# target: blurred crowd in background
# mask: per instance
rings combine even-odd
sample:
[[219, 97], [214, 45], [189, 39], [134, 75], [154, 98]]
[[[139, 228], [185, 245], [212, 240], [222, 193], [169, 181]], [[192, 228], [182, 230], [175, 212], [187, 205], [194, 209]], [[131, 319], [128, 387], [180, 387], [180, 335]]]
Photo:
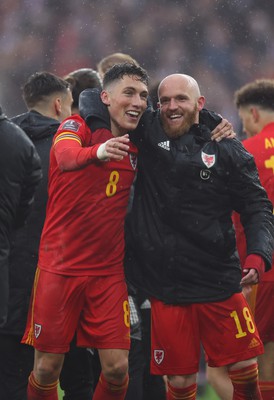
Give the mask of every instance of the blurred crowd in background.
[[241, 129], [233, 99], [234, 91], [242, 85], [256, 78], [274, 78], [274, 2], [267, 0], [79, 0], [0, 0], [0, 103], [8, 117], [25, 111], [20, 88], [30, 74], [37, 71], [46, 70], [62, 76], [78, 68], [85, 67], [96, 68], [97, 63], [104, 57], [114, 52], [122, 52], [130, 54], [148, 71], [151, 79], [151, 87], [168, 74], [179, 72], [190, 74], [198, 80], [203, 94], [207, 97], [206, 107], [220, 113], [234, 124], [235, 131]]

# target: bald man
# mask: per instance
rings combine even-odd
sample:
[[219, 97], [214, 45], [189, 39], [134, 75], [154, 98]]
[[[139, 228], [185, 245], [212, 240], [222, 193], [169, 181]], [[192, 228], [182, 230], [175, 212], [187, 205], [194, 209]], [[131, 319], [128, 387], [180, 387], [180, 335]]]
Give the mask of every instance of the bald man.
[[[212, 140], [211, 129], [220, 122], [220, 118], [203, 110], [205, 100], [194, 78], [182, 74], [174, 74], [165, 78], [159, 85], [159, 111], [155, 112], [148, 110], [143, 116], [137, 129], [129, 136], [138, 148], [138, 171], [132, 208], [126, 222], [126, 240], [127, 250], [125, 265], [128, 280], [152, 301], [152, 337], [151, 372], [157, 375], [168, 375], [168, 400], [177, 399], [195, 400], [197, 391], [196, 376], [199, 368], [200, 348], [201, 342], [207, 354], [209, 365], [213, 367], [227, 365], [234, 389], [234, 400], [261, 400], [257, 375], [257, 356], [263, 352], [263, 347], [247, 303], [241, 292], [244, 285], [257, 283], [264, 270], [270, 268], [273, 248], [273, 232], [272, 207], [260, 183], [253, 158], [236, 139], [217, 141]], [[231, 217], [233, 209], [240, 213], [247, 235], [249, 253], [245, 265], [246, 275], [242, 277], [240, 264], [235, 245], [235, 237]]]
[[[247, 303], [241, 292], [241, 285], [257, 283], [263, 271], [271, 267], [271, 250], [273, 245], [272, 207], [260, 183], [252, 156], [246, 152], [238, 140], [212, 141], [209, 128], [199, 122], [199, 112], [204, 108], [205, 100], [195, 79], [186, 75], [174, 74], [167, 77], [160, 83], [158, 91], [160, 112], [146, 117], [133, 139], [139, 149], [139, 166], [132, 209], [126, 225], [127, 247], [126, 267], [128, 279], [152, 299], [152, 374], [168, 375], [168, 399], [196, 399], [196, 376], [199, 366], [200, 346], [201, 342], [207, 354], [209, 364], [213, 367], [227, 365], [234, 389], [234, 399], [261, 399], [257, 381], [257, 356], [264, 350]], [[235, 209], [240, 213], [248, 234], [249, 252], [245, 265], [246, 273], [242, 279], [240, 263], [235, 246], [235, 237], [230, 214]]]

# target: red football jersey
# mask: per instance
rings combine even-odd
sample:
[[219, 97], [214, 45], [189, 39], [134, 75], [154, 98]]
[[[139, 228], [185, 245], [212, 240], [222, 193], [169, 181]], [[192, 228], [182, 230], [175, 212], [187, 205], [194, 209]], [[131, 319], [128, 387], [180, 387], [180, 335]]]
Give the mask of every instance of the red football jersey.
[[81, 116], [76, 115], [63, 121], [54, 138], [50, 156], [48, 199], [46, 218], [41, 238], [39, 253], [39, 267], [44, 270], [65, 275], [102, 275], [123, 273], [124, 243], [124, 221], [127, 209], [130, 190], [137, 168], [137, 148], [130, 142], [129, 155], [120, 161], [112, 161], [104, 162], [96, 160], [84, 167], [71, 171], [61, 171], [57, 164], [53, 145], [60, 140], [76, 140], [84, 147], [104, 142], [113, 137], [109, 131], [101, 129], [92, 133]]
[[[260, 180], [267, 193], [269, 198], [274, 206], [274, 123], [271, 123], [266, 125], [260, 133], [243, 141], [244, 146], [254, 157], [259, 174]], [[238, 213], [234, 217], [234, 222], [236, 230], [237, 241], [237, 245], [242, 265], [243, 265], [246, 255], [246, 244], [244, 232], [242, 225], [240, 223]], [[261, 281], [274, 281], [274, 264], [273, 261], [271, 270], [264, 274]]]

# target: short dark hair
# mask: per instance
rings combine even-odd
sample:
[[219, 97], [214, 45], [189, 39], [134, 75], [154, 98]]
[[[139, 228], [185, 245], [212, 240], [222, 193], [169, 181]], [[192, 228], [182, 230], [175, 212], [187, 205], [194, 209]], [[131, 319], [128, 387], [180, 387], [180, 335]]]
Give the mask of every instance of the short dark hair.
[[135, 76], [139, 77], [139, 80], [145, 84], [147, 86], [148, 86], [149, 78], [147, 72], [141, 67], [133, 63], [123, 63], [119, 64], [116, 64], [111, 67], [106, 73], [103, 80], [103, 88], [104, 88], [109, 84], [116, 80], [122, 79], [125, 75], [128, 76]]
[[34, 107], [38, 102], [43, 100], [47, 97], [55, 93], [67, 93], [67, 91], [70, 86], [68, 82], [57, 76], [51, 73], [43, 71], [44, 72], [37, 72], [33, 74], [28, 78], [26, 82], [22, 88], [23, 94], [23, 98], [28, 108]]
[[77, 107], [78, 109], [79, 103], [79, 97], [81, 92], [86, 89], [91, 88], [95, 88], [102, 89], [102, 84], [98, 72], [90, 68], [81, 68], [70, 73], [63, 78], [70, 83], [71, 88], [72, 92], [73, 102], [72, 107]]
[[258, 79], [254, 81], [245, 85], [235, 92], [234, 96], [234, 100], [237, 108], [242, 107], [240, 106], [256, 105], [265, 109], [274, 110], [274, 80], [270, 79]]

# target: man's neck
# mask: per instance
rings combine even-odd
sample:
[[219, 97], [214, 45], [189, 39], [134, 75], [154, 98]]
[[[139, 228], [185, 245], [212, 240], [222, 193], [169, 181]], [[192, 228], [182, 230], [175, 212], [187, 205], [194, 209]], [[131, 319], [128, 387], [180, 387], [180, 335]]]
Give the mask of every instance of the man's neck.
[[51, 118], [57, 120], [58, 120], [58, 116], [54, 113], [47, 109], [40, 107], [35, 106], [37, 107], [32, 107], [31, 110], [35, 111], [46, 117]]

